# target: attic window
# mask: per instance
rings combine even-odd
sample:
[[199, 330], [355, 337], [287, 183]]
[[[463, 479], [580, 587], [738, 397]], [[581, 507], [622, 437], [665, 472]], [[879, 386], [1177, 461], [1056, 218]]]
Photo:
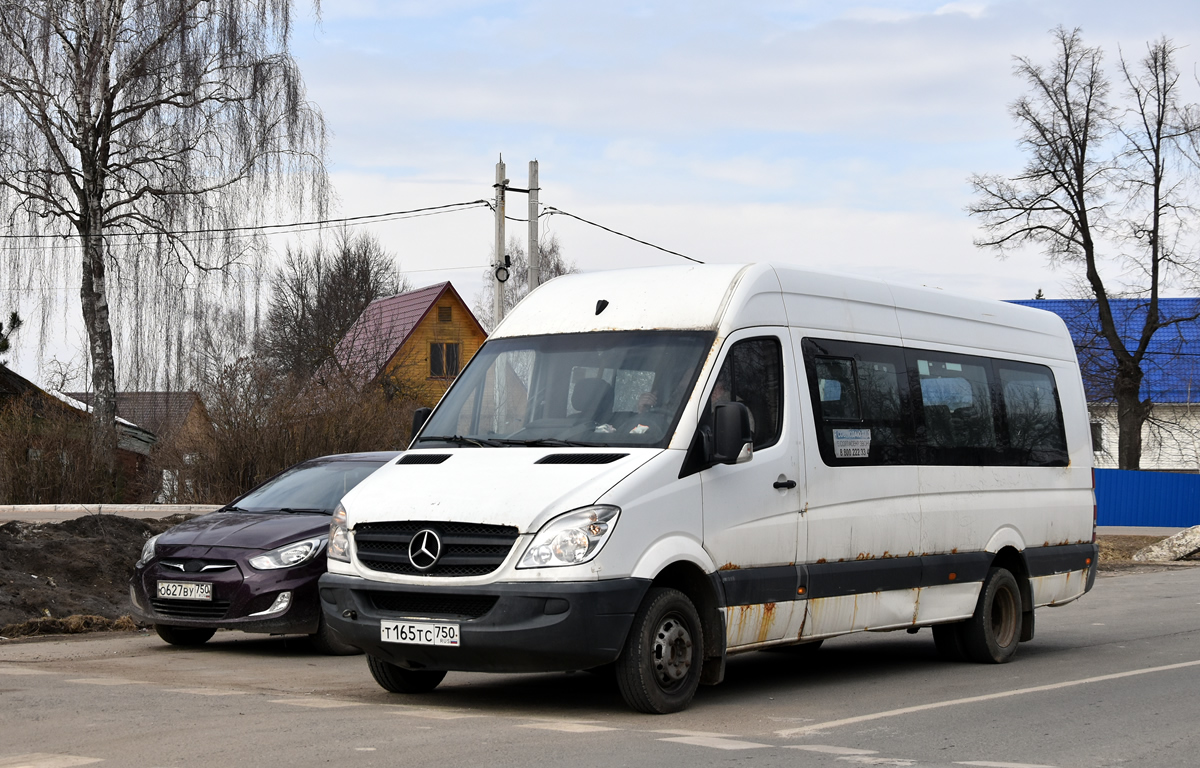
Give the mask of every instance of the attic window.
[[452, 321], [452, 308], [449, 306], [438, 306], [438, 322], [444, 323], [448, 323]]

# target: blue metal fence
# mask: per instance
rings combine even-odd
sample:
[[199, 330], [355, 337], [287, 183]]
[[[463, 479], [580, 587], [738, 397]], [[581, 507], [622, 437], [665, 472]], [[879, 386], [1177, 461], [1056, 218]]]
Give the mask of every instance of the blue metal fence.
[[1200, 474], [1192, 474], [1104, 469], [1096, 469], [1095, 474], [1095, 489], [1097, 504], [1097, 524], [1104, 526], [1188, 527], [1200, 525]]

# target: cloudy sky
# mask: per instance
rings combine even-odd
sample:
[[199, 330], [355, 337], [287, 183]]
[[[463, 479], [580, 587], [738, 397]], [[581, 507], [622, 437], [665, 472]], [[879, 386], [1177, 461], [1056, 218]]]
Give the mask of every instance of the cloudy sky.
[[[495, 161], [503, 152], [513, 186], [525, 187], [528, 159], [539, 160], [543, 202], [705, 261], [771, 261], [885, 277], [983, 297], [1025, 299], [1041, 288], [1054, 297], [1068, 290], [1069, 276], [1050, 271], [1036, 252], [1002, 261], [972, 245], [978, 226], [962, 210], [971, 198], [966, 180], [971, 172], [1014, 172], [1021, 167], [1008, 107], [1022, 89], [1012, 72], [1014, 54], [1049, 61], [1054, 26], [1082, 27], [1086, 42], [1138, 57], [1147, 41], [1166, 34], [1185, 46], [1199, 40], [1200, 15], [1192, 3], [1023, 0], [992, 2], [818, 2], [771, 0], [756, 3], [499, 1], [326, 2], [320, 26], [301, 26], [294, 43], [312, 98], [322, 107], [334, 134], [330, 158], [343, 216], [490, 197]], [[372, 227], [411, 271], [486, 264], [493, 238], [490, 211], [481, 210]], [[677, 260], [560, 216], [545, 223], [584, 271]], [[467, 296], [479, 290], [478, 269], [414, 273], [417, 284], [451, 278]], [[510, 195], [510, 215], [524, 216], [525, 197]], [[1197, 50], [1185, 47], [1180, 60], [1190, 73]]]
[[[1179, 64], [1190, 77], [1200, 56], [1200, 17], [1193, 0], [1089, 1], [1045, 0], [847, 2], [791, 0], [748, 2], [501, 0], [339, 0], [324, 3], [321, 22], [298, 18], [292, 44], [313, 101], [322, 108], [332, 134], [329, 162], [339, 198], [335, 215], [358, 216], [491, 197], [495, 163], [502, 152], [512, 185], [525, 187], [528, 159], [540, 161], [542, 202], [707, 262], [769, 261], [888, 278], [986, 298], [1029, 298], [1041, 287], [1051, 297], [1066, 295], [1071, 275], [1050, 270], [1037, 252], [1002, 260], [971, 245], [978, 225], [965, 214], [971, 172], [1015, 173], [1021, 164], [1008, 107], [1022, 89], [1012, 72], [1014, 54], [1048, 62], [1053, 53], [1049, 29], [1081, 26], [1087, 43], [1104, 46], [1112, 64], [1121, 45], [1127, 56], [1139, 57], [1147, 41], [1166, 34], [1183, 46]], [[494, 238], [491, 213], [480, 209], [371, 226], [418, 286], [451, 279], [470, 303], [478, 291]], [[557, 215], [543, 221], [568, 256], [584, 271], [678, 262], [676, 258]], [[525, 216], [525, 197], [512, 194], [509, 215]], [[524, 225], [510, 222], [509, 232], [524, 237]], [[1200, 101], [1193, 78], [1185, 95]]]

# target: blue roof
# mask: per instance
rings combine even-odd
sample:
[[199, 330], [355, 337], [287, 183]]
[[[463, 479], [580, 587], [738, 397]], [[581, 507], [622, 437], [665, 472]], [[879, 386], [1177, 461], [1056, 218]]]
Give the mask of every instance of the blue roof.
[[[1159, 330], [1155, 333], [1142, 364], [1144, 375], [1140, 396], [1162, 404], [1200, 403], [1200, 320], [1186, 320]], [[1106, 340], [1100, 335], [1097, 305], [1094, 299], [1062, 300], [1045, 299], [1041, 300], [1017, 300], [1010, 303], [1051, 311], [1062, 318], [1070, 331], [1078, 355], [1089, 402], [1113, 400], [1111, 384], [1115, 370], [1115, 359]], [[1119, 333], [1130, 352], [1134, 350], [1146, 318], [1147, 302], [1142, 299], [1109, 299]], [[1159, 299], [1159, 313], [1162, 320], [1193, 317], [1200, 314], [1200, 299], [1192, 298]]]

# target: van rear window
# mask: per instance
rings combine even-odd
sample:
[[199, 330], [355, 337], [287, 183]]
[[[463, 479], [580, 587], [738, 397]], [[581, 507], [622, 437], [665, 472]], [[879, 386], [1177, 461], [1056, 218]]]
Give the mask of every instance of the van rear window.
[[893, 465], [898, 464], [1006, 466], [1066, 466], [1068, 459], [1064, 425], [1053, 373], [1047, 366], [997, 359], [845, 341], [805, 338], [802, 345], [822, 459], [829, 466]]

